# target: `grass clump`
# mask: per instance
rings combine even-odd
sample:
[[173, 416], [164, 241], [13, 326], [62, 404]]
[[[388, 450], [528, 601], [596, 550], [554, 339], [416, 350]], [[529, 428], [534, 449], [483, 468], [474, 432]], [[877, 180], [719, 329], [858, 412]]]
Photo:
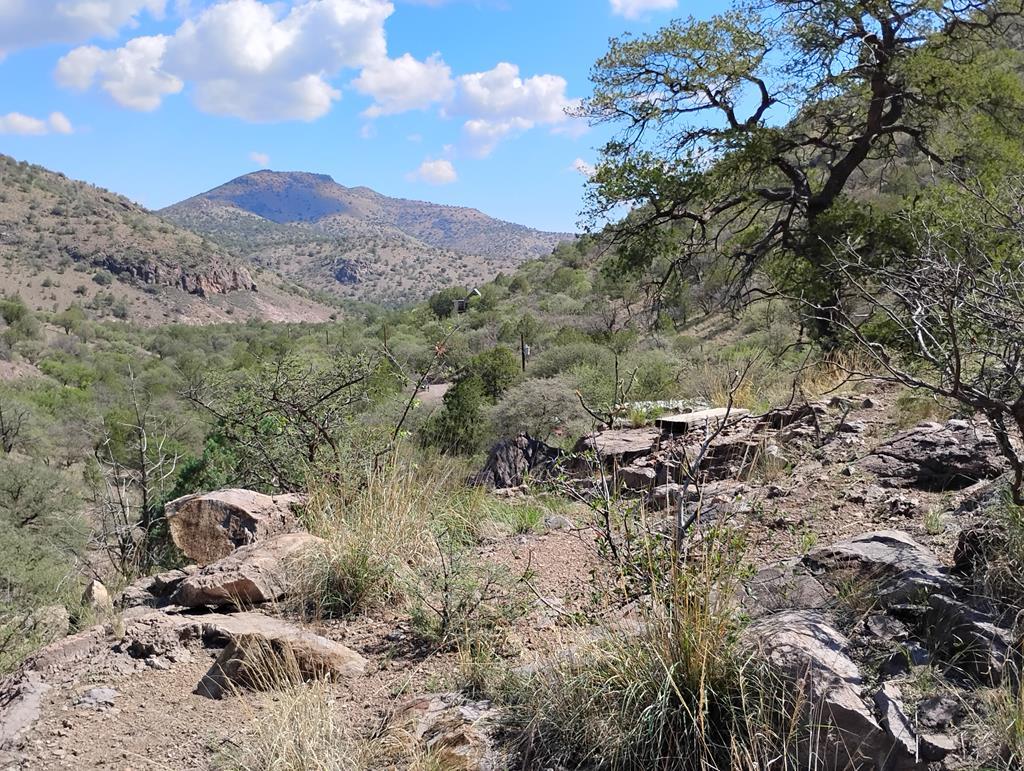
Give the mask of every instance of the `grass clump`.
[[719, 542], [692, 565], [681, 569], [648, 605], [640, 634], [614, 634], [575, 650], [571, 656], [542, 667], [507, 689], [503, 697], [518, 718], [522, 754], [526, 767], [548, 767], [620, 769], [656, 769], [807, 768], [796, 761], [800, 732], [780, 681], [767, 668], [754, 662], [741, 639], [742, 623], [728, 602], [742, 569], [740, 561]]
[[297, 596], [303, 597], [303, 612], [310, 618], [335, 618], [363, 611], [372, 606], [389, 604], [403, 597], [403, 585], [410, 571], [429, 559], [432, 548], [430, 533], [431, 512], [445, 497], [446, 476], [442, 473], [427, 472], [415, 466], [395, 463], [368, 476], [365, 486], [350, 495], [328, 484], [312, 488], [305, 516], [310, 532], [324, 539], [324, 544], [296, 567]]
[[212, 766], [219, 771], [356, 771], [364, 768], [361, 749], [349, 734], [343, 717], [335, 707], [326, 684], [319, 682], [292, 684], [275, 691], [268, 707], [246, 723], [252, 728], [236, 741], [229, 741], [216, 753]]

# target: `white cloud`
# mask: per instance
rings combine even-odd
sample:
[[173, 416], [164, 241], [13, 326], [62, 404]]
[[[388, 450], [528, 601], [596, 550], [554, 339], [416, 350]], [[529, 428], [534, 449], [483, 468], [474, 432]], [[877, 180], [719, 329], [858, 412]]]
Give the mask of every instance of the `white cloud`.
[[480, 158], [490, 155], [496, 147], [502, 140], [519, 135], [532, 128], [534, 124], [529, 120], [518, 118], [495, 121], [483, 119], [470, 119], [463, 124], [463, 131], [466, 147], [470, 155]]
[[574, 123], [565, 111], [577, 105], [578, 101], [567, 97], [567, 81], [560, 76], [548, 74], [522, 78], [518, 66], [502, 61], [491, 70], [460, 76], [457, 80], [457, 93], [448, 113], [469, 116], [462, 129], [470, 153], [479, 157], [489, 155], [501, 140], [521, 134], [538, 125], [550, 126], [554, 131], [562, 131]]
[[267, 168], [270, 164], [270, 158], [269, 154], [262, 152], [254, 151], [249, 154], [250, 160], [256, 163], [262, 168]]
[[422, 63], [407, 53], [396, 59], [383, 59], [367, 66], [353, 82], [353, 86], [362, 93], [373, 96], [375, 103], [365, 111], [364, 115], [371, 118], [414, 110], [425, 109], [436, 103], [446, 101], [451, 98], [454, 88], [450, 68], [442, 59], [440, 53], [435, 53]]
[[[383, 23], [394, 10], [388, 0], [301, 0], [287, 8], [279, 3], [267, 4], [254, 0], [221, 0], [182, 24], [174, 34], [167, 37], [134, 39], [122, 48], [111, 51], [76, 49], [58, 63], [57, 78], [66, 86], [82, 88], [96, 82], [122, 104], [135, 109], [154, 109], [166, 95], [180, 91], [186, 82], [191, 84], [196, 105], [205, 112], [238, 117], [251, 121], [313, 120], [326, 114], [342, 93], [329, 82], [344, 69], [365, 67], [387, 58]], [[151, 42], [146, 59], [129, 68], [121, 64], [138, 40], [163, 40], [160, 51]]]
[[678, 5], [678, 0], [610, 0], [612, 13], [630, 19], [637, 19], [649, 12], [671, 10], [675, 9]]
[[507, 62], [500, 62], [492, 70], [460, 76], [458, 80], [459, 90], [454, 111], [481, 118], [498, 119], [517, 118], [542, 123], [558, 123], [566, 118], [565, 109], [573, 103], [566, 96], [567, 81], [559, 75], [539, 75], [524, 79], [520, 77], [518, 66]]
[[581, 158], [576, 158], [572, 164], [572, 169], [589, 179], [593, 176], [596, 170], [594, 166]]
[[94, 46], [76, 48], [58, 61], [55, 73], [56, 82], [65, 87], [80, 90], [88, 89], [96, 82], [120, 105], [142, 111], [151, 111], [159, 107], [164, 96], [180, 92], [184, 82], [161, 69], [168, 39], [164, 36], [148, 36], [131, 39], [123, 48], [107, 51]]
[[0, 59], [6, 52], [49, 43], [79, 43], [95, 37], [113, 37], [123, 26], [135, 24], [145, 10], [158, 19], [163, 16], [167, 0], [0, 0]]
[[5, 115], [0, 115], [0, 134], [30, 135], [69, 134], [73, 133], [73, 127], [70, 121], [63, 113], [53, 112], [45, 119], [36, 118], [16, 112], [12, 112]]
[[407, 177], [412, 180], [420, 180], [435, 185], [443, 185], [452, 183], [457, 180], [457, 173], [451, 161], [443, 159], [428, 159], [421, 164], [417, 170]]

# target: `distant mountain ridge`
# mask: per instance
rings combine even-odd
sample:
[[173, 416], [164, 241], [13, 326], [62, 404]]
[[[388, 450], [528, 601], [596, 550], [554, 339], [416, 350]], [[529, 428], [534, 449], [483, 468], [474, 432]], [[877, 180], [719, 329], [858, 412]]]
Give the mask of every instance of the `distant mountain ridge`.
[[112, 313], [144, 323], [225, 321], [234, 318], [293, 320], [324, 318], [333, 310], [286, 288], [277, 275], [253, 275], [254, 268], [223, 246], [165, 220], [120, 195], [64, 175], [0, 154], [0, 289], [19, 294], [36, 309], [61, 310], [72, 303], [83, 305], [98, 318]]
[[388, 197], [365, 187], [344, 187], [327, 175], [304, 172], [261, 171], [241, 176], [211, 190], [161, 210], [160, 215], [243, 254], [258, 265], [271, 268], [310, 287], [361, 299], [396, 302], [418, 299], [431, 290], [455, 283], [474, 284], [489, 280], [499, 272], [511, 270], [528, 259], [549, 254], [558, 243], [574, 238], [573, 234], [546, 232], [489, 217], [476, 209]]

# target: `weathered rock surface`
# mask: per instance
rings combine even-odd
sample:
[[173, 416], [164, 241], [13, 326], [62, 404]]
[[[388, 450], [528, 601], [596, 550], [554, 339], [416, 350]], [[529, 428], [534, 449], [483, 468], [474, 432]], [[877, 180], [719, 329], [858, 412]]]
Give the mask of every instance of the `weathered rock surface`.
[[894, 752], [888, 759], [890, 767], [897, 764], [898, 760], [902, 760], [901, 766], [913, 761], [918, 756], [918, 741], [910, 720], [905, 711], [899, 686], [892, 682], [888, 682], [875, 694], [874, 701], [881, 716], [881, 722], [892, 741]]
[[576, 447], [576, 452], [594, 452], [606, 463], [614, 462], [620, 465], [627, 465], [635, 459], [653, 452], [660, 442], [662, 434], [658, 429], [640, 428], [638, 429], [617, 429], [602, 431], [590, 434], [581, 438]]
[[48, 605], [35, 609], [25, 621], [23, 627], [26, 634], [31, 634], [44, 644], [59, 640], [67, 636], [71, 623], [70, 614], [64, 605]]
[[192, 565], [185, 568], [167, 571], [159, 574], [142, 578], [125, 588], [118, 601], [118, 606], [123, 609], [143, 607], [157, 608], [167, 606], [170, 602], [170, 597], [173, 592], [184, 579], [198, 570], [197, 566]]
[[831, 594], [822, 583], [808, 572], [806, 568], [795, 561], [791, 561], [767, 567], [755, 574], [744, 586], [744, 595], [741, 599], [741, 603], [750, 616], [755, 617], [783, 610], [816, 610], [824, 608], [831, 603]]
[[25, 731], [32, 726], [39, 717], [43, 698], [49, 687], [39, 673], [29, 671], [24, 677], [0, 682], [0, 750], [8, 748]]
[[925, 619], [925, 631], [930, 649], [937, 651], [954, 668], [983, 683], [996, 685], [1001, 682], [1008, 660], [1018, 641], [1014, 634], [1008, 629], [1003, 627], [993, 615], [964, 601], [936, 592], [928, 597], [928, 609]]
[[893, 487], [914, 487], [925, 490], [938, 491], [962, 489], [982, 480], [993, 479], [1005, 471], [1008, 464], [1000, 453], [994, 435], [986, 426], [962, 420], [951, 420], [944, 424], [924, 423], [882, 444], [860, 462], [862, 467], [875, 474], [883, 485]]
[[864, 682], [860, 669], [849, 655], [849, 640], [825, 620], [824, 616], [814, 611], [787, 611], [755, 621], [746, 631], [747, 644], [758, 649], [794, 685], [803, 689], [810, 718], [820, 726], [820, 735], [808, 751], [813, 752], [817, 764], [809, 767], [868, 769], [878, 767], [879, 760], [890, 754], [891, 741], [864, 702], [862, 691]]
[[541, 478], [552, 472], [561, 456], [560, 451], [522, 432], [513, 438], [500, 441], [491, 448], [485, 467], [475, 476], [473, 483], [495, 489], [514, 488], [524, 484], [528, 477]]
[[290, 533], [273, 537], [238, 549], [230, 555], [203, 568], [182, 580], [170, 597], [171, 603], [187, 607], [232, 605], [238, 607], [268, 602], [282, 598], [289, 593], [289, 576], [297, 561], [312, 549], [323, 543], [322, 539], [307, 533]]
[[219, 491], [186, 496], [170, 502], [166, 507], [167, 519], [173, 541], [188, 558], [201, 565], [205, 565], [227, 556], [238, 547], [245, 546], [271, 536], [291, 532], [300, 529], [294, 508], [304, 503], [304, 496], [294, 494], [273, 496], [240, 489], [226, 489]]
[[951, 583], [944, 573], [942, 564], [932, 552], [902, 531], [886, 530], [862, 534], [845, 541], [813, 549], [804, 558], [804, 563], [816, 573], [830, 575], [843, 574], [835, 577], [845, 579], [850, 574], [859, 579], [866, 580], [892, 579], [889, 590], [893, 595], [889, 600], [895, 600], [895, 595], [904, 595], [924, 589], [943, 589]]
[[359, 675], [365, 672], [368, 662], [356, 652], [341, 644], [274, 618], [252, 613], [237, 614], [198, 619], [206, 636], [227, 638], [227, 645], [196, 688], [198, 694], [212, 698], [221, 698], [234, 687], [264, 690], [287, 683], [317, 679], [335, 679]]
[[110, 617], [113, 613], [113, 603], [109, 593], [104, 584], [97, 580], [91, 580], [83, 592], [82, 599], [83, 605], [91, 610], [101, 618], [105, 618]]
[[497, 712], [488, 701], [471, 702], [458, 693], [444, 693], [415, 698], [401, 706], [396, 713], [395, 723], [409, 732], [425, 751], [429, 751], [439, 767], [456, 771], [496, 771], [509, 767], [494, 746], [488, 730]]
[[696, 428], [709, 428], [713, 429], [724, 421], [730, 422], [739, 420], [748, 415], [750, 410], [732, 407], [734, 408], [714, 408], [660, 417], [654, 422], [659, 428], [670, 433], [685, 433]]

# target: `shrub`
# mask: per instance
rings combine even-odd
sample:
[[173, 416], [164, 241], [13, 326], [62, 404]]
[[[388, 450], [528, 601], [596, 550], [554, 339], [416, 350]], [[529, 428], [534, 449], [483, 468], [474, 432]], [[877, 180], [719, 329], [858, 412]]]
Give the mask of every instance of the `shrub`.
[[485, 645], [492, 649], [503, 645], [505, 628], [509, 622], [524, 614], [528, 607], [520, 582], [529, 578], [525, 575], [518, 580], [502, 567], [474, 560], [456, 533], [444, 532], [434, 536], [437, 557], [420, 568], [411, 617], [412, 628], [422, 640], [436, 649]]
[[517, 380], [520, 374], [520, 364], [516, 356], [508, 347], [499, 346], [475, 356], [471, 359], [467, 368], [471, 376], [479, 378], [485, 395], [492, 399], [497, 399]]
[[483, 382], [477, 376], [470, 376], [459, 381], [446, 392], [443, 398], [443, 408], [431, 416], [422, 427], [420, 433], [421, 443], [425, 446], [433, 446], [448, 454], [471, 454], [479, 450], [483, 444], [485, 423], [484, 416], [486, 402]]
[[526, 380], [510, 388], [498, 403], [492, 414], [494, 432], [500, 436], [512, 436], [522, 431], [547, 442], [553, 434], [569, 439], [577, 437], [589, 429], [592, 421], [581, 406], [575, 394], [576, 384], [574, 379], [564, 375], [551, 378]]

